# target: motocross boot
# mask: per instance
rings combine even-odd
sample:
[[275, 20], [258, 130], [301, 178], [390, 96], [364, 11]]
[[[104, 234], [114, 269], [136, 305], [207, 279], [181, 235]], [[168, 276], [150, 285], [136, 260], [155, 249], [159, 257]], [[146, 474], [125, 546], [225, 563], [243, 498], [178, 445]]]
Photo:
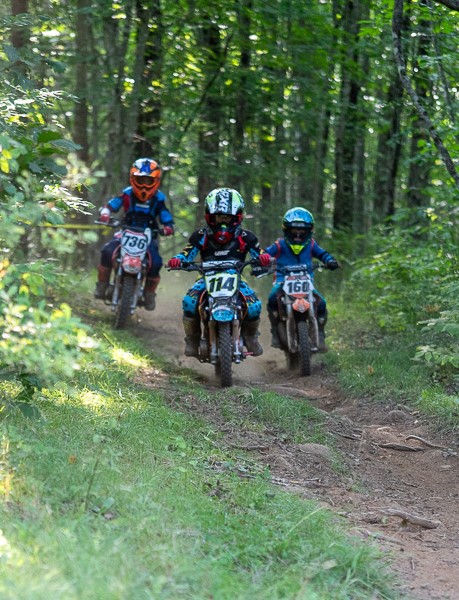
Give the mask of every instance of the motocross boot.
[[318, 329], [319, 339], [318, 350], [320, 353], [324, 353], [328, 352], [328, 347], [325, 341], [326, 334], [325, 333], [325, 325], [327, 321], [327, 316], [323, 317], [319, 317], [318, 320]]
[[97, 280], [94, 296], [97, 299], [104, 299], [109, 285], [110, 277], [110, 273], [111, 269], [102, 265], [98, 265], [97, 269], [98, 273], [98, 282]]
[[183, 323], [185, 334], [185, 343], [186, 343], [184, 352], [185, 356], [194, 357], [198, 358], [199, 352], [199, 347], [201, 332], [200, 322], [198, 318], [183, 316]]
[[262, 354], [263, 350], [258, 340], [259, 332], [258, 330], [260, 322], [260, 319], [250, 321], [243, 321], [242, 326], [242, 336], [246, 347], [248, 352], [249, 352], [254, 356], [258, 356]]
[[279, 349], [281, 348], [281, 342], [279, 337], [278, 328], [278, 313], [272, 312], [268, 309], [268, 315], [270, 323], [271, 329], [270, 328], [271, 334], [271, 347]]
[[160, 280], [160, 276], [155, 277], [148, 277], [146, 280], [144, 292], [144, 306], [145, 310], [150, 311], [154, 311], [156, 304], [156, 290], [158, 286]]

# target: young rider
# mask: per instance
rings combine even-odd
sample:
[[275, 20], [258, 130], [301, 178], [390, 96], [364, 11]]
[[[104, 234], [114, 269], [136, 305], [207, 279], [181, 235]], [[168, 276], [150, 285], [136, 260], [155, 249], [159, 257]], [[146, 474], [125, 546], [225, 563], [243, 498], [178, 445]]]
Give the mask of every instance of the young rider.
[[[108, 223], [112, 213], [116, 213], [122, 209], [124, 213], [124, 223], [130, 226], [158, 229], [158, 221], [163, 226], [161, 234], [168, 236], [174, 233], [172, 216], [165, 204], [166, 196], [159, 188], [162, 174], [161, 168], [155, 160], [148, 158], [139, 158], [132, 165], [129, 176], [130, 186], [125, 188], [119, 196], [115, 196], [101, 208], [99, 221]], [[162, 259], [159, 253], [157, 234], [153, 234], [149, 249], [151, 261], [144, 290], [145, 310], [154, 310], [156, 293], [160, 278], [159, 272], [162, 265]], [[116, 237], [104, 245], [101, 251], [101, 261], [98, 267], [98, 279], [95, 291], [95, 298], [104, 299], [109, 284], [113, 253], [120, 244], [120, 239]]]
[[[269, 265], [271, 259], [260, 247], [258, 240], [254, 233], [241, 227], [243, 218], [244, 204], [243, 198], [236, 190], [227, 188], [218, 188], [211, 191], [205, 199], [205, 214], [206, 226], [193, 232], [190, 237], [187, 246], [178, 254], [168, 261], [168, 266], [171, 270], [180, 268], [182, 261], [192, 262], [199, 253], [202, 261], [236, 259], [244, 261], [247, 254], [258, 261], [263, 268]], [[197, 357], [201, 331], [198, 310], [198, 301], [205, 287], [204, 279], [200, 277], [183, 298], [183, 322], [185, 333], [185, 355]], [[258, 341], [258, 330], [260, 321], [261, 303], [254, 291], [242, 280], [240, 290], [247, 303], [247, 314], [242, 324], [242, 334], [247, 350], [255, 356], [261, 355], [263, 351]]]
[[[276, 259], [276, 265], [283, 267], [291, 265], [302, 264], [312, 267], [312, 259], [317, 257], [328, 269], [335, 270], [340, 266], [337, 260], [317, 243], [312, 237], [314, 229], [314, 219], [312, 214], [307, 210], [301, 207], [294, 207], [286, 212], [283, 218], [282, 225], [284, 236], [266, 248], [266, 252]], [[274, 285], [269, 295], [267, 307], [271, 328], [272, 339], [270, 344], [275, 348], [282, 348], [277, 330], [279, 311], [278, 304], [282, 291], [284, 276], [280, 271], [276, 271]], [[325, 326], [328, 315], [325, 298], [315, 289], [316, 304], [319, 332], [319, 351], [324, 352], [328, 350], [325, 341]]]

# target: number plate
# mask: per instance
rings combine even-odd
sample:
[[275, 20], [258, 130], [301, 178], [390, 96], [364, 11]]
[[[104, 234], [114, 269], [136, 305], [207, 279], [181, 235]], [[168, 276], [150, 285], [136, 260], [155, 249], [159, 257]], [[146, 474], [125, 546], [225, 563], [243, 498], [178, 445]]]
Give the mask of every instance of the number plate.
[[217, 273], [219, 274], [206, 275], [204, 276], [207, 292], [213, 297], [232, 297], [237, 290], [238, 282], [238, 278], [237, 274], [223, 273]]
[[140, 232], [136, 232], [129, 230], [124, 230], [122, 234], [121, 243], [122, 250], [127, 253], [131, 256], [142, 256], [146, 253], [148, 245], [148, 241], [147, 237], [144, 233]]
[[295, 297], [301, 297], [308, 294], [309, 288], [309, 278], [304, 276], [287, 276], [284, 281], [283, 288], [284, 292], [290, 296]]

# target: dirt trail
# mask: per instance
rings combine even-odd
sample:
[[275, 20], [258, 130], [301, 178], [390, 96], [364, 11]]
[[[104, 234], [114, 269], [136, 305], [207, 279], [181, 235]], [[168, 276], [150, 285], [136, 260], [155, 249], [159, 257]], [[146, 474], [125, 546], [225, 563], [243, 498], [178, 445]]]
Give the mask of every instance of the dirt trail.
[[[398, 572], [404, 593], [414, 600], [459, 600], [459, 446], [457, 438], [441, 438], [438, 432], [430, 431], [425, 420], [405, 406], [385, 406], [345, 397], [324, 369], [319, 356], [314, 357], [312, 377], [295, 378], [285, 370], [283, 353], [269, 348], [268, 329], [262, 329], [261, 341], [266, 351], [262, 357], [249, 359], [234, 368], [234, 385], [263, 387], [298, 399], [307, 398], [313, 405], [327, 413], [326, 426], [348, 467], [344, 475], [337, 474], [330, 466], [330, 454], [326, 447], [313, 444], [293, 444], [281, 439], [272, 431], [256, 432], [225, 427], [225, 418], [214, 409], [203, 415], [224, 433], [224, 442], [233, 446], [248, 449], [256, 460], [269, 465], [274, 483], [309, 498], [313, 498], [347, 518], [356, 534], [378, 543], [384, 552], [390, 552], [395, 557], [393, 568]], [[183, 333], [179, 316], [181, 312], [180, 300], [160, 295], [156, 312], [150, 314], [139, 310], [142, 321], [135, 325], [136, 332], [150, 342], [155, 351], [161, 350], [170, 360], [199, 372], [209, 388], [219, 386], [211, 366], [183, 357]], [[207, 410], [200, 405], [189, 410]], [[440, 447], [428, 446], [426, 441]]]

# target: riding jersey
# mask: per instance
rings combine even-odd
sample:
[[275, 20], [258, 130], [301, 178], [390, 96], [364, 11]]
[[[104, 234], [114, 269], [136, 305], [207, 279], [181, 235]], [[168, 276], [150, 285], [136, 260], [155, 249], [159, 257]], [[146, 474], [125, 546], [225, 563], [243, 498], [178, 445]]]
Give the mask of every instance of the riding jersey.
[[160, 189], [147, 202], [143, 203], [139, 202], [136, 197], [131, 186], [129, 186], [122, 191], [121, 195], [113, 198], [107, 202], [106, 206], [112, 212], [117, 212], [122, 208], [125, 214], [124, 221], [126, 225], [140, 227], [144, 228], [149, 227], [153, 229], [158, 229], [157, 218], [162, 225], [173, 226], [173, 216], [165, 206], [166, 196]]
[[[292, 265], [303, 264], [307, 265], [310, 270], [311, 275], [313, 278], [312, 263], [312, 259], [316, 258], [325, 264], [332, 261], [335, 261], [334, 257], [325, 250], [313, 239], [303, 248], [299, 254], [295, 254], [287, 243], [284, 238], [280, 238], [264, 250], [276, 259], [276, 265], [283, 267]], [[285, 277], [283, 273], [276, 271], [275, 283], [279, 283], [283, 281]]]
[[[225, 245], [217, 244], [207, 232], [204, 227], [192, 233], [186, 246], [181, 253], [173, 257], [185, 261], [192, 262], [199, 253], [202, 261], [221, 260], [237, 260], [244, 261], [247, 253], [256, 260], [262, 252], [257, 238], [253, 232], [240, 228], [238, 235]], [[204, 280], [201, 276], [184, 297], [182, 305], [185, 317], [196, 317], [198, 313], [198, 303], [205, 286]], [[261, 303], [252, 289], [242, 280], [240, 284], [240, 291], [244, 297], [247, 304], [247, 315], [246, 319], [251, 320], [259, 319], [261, 311]]]
[[[122, 209], [124, 210], [124, 223], [129, 226], [145, 229], [149, 227], [153, 230], [159, 228], [157, 221], [158, 219], [163, 226], [173, 226], [173, 217], [165, 205], [166, 195], [159, 190], [148, 201], [144, 203], [139, 202], [134, 193], [132, 187], [126, 187], [120, 195], [109, 200], [105, 206], [112, 212], [117, 212]], [[154, 233], [152, 237], [148, 248], [150, 257], [148, 275], [150, 277], [157, 277], [162, 266], [162, 259], [159, 252], [158, 234]], [[121, 242], [119, 236], [115, 234], [115, 237], [104, 245], [101, 252], [101, 265], [109, 269], [111, 268], [114, 254]]]
[[190, 262], [200, 253], [202, 261], [219, 260], [239, 260], [244, 261], [248, 252], [253, 259], [257, 259], [259, 255], [263, 252], [257, 238], [254, 233], [248, 230], [241, 229], [239, 234], [226, 244], [222, 245], [215, 242], [205, 229], [203, 228], [192, 233], [190, 237], [187, 245], [182, 251], [174, 257]]

